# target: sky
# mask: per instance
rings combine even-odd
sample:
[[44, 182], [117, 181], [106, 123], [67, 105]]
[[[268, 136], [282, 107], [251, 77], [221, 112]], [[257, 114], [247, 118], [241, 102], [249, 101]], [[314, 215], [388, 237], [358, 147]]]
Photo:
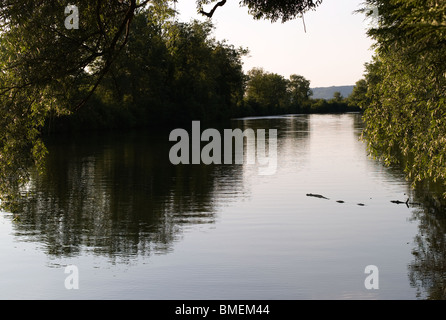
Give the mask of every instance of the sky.
[[[254, 20], [246, 7], [239, 7], [239, 0], [228, 0], [224, 6], [218, 8], [212, 19], [216, 28], [214, 34], [217, 40], [225, 40], [232, 45], [249, 49], [249, 55], [243, 59], [245, 73], [255, 67], [261, 67], [266, 71], [276, 73], [288, 78], [292, 74], [298, 74], [303, 76], [311, 82], [311, 87], [320, 87], [353, 85], [363, 77], [365, 63], [370, 62], [373, 54], [371, 47], [374, 42], [366, 36], [368, 23], [361, 14], [352, 13], [361, 7], [362, 0], [323, 0], [322, 4], [314, 11], [307, 12], [304, 17], [306, 28], [306, 32], [301, 18], [284, 23], [278, 22], [272, 23], [267, 20]], [[195, 0], [179, 0], [175, 8], [179, 11], [178, 21], [189, 21], [193, 19], [204, 21], [206, 18], [199, 15], [196, 10]]]

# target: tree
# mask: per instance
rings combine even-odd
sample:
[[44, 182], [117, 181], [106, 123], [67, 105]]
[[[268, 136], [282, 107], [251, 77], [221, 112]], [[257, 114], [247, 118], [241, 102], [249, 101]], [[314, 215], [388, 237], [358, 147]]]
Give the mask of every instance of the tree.
[[290, 102], [288, 87], [289, 81], [282, 76], [277, 74], [264, 71], [262, 68], [254, 68], [248, 72], [247, 77], [248, 77], [245, 96], [248, 104], [254, 107], [256, 113], [264, 114], [279, 113], [287, 111]]
[[331, 99], [335, 102], [340, 102], [344, 99], [343, 98], [342, 94], [338, 91], [337, 91], [333, 93], [333, 99]]
[[[79, 29], [67, 29], [65, 23], [65, 13], [67, 2], [60, 0], [2, 0], [0, 6], [0, 180], [5, 181], [10, 179], [11, 183], [26, 180], [26, 169], [21, 158], [41, 162], [47, 150], [40, 138], [40, 132], [49, 116], [57, 116], [77, 113], [91, 99], [101, 83], [119, 57], [125, 50], [132, 34], [132, 22], [136, 15], [153, 5], [168, 8], [173, 1], [169, 0], [115, 0], [111, 1], [93, 0], [77, 0], [76, 5], [80, 11]], [[316, 7], [321, 1], [302, 0], [294, 1], [269, 1], [245, 0], [240, 3], [248, 7], [254, 18], [286, 21]], [[216, 2], [209, 0], [196, 0], [198, 7]]]
[[216, 41], [212, 36], [214, 28], [211, 21], [182, 23], [170, 19], [168, 14], [165, 18], [155, 12], [157, 8], [149, 7], [150, 12], [141, 12], [135, 16], [130, 36], [124, 52], [115, 61], [97, 89], [87, 106], [74, 115], [55, 120], [52, 126], [55, 130], [84, 130], [84, 128], [115, 129], [144, 126], [154, 128], [183, 125], [193, 120], [213, 121], [234, 116], [243, 99], [244, 83], [244, 75], [242, 69], [241, 57], [246, 53], [245, 49], [233, 47], [225, 42]]
[[348, 98], [349, 105], [354, 107], [356, 106], [366, 110], [368, 103], [368, 101], [366, 96], [367, 94], [367, 82], [365, 79], [361, 79], [356, 82], [352, 92]]
[[[66, 1], [55, 0], [47, 1], [18, 1], [6, 0], [0, 2], [0, 30], [2, 37], [0, 63], [3, 71], [0, 88], [0, 96], [9, 104], [26, 105], [20, 97], [30, 97], [28, 101], [36, 111], [34, 116], [44, 117], [49, 111], [59, 114], [75, 111], [82, 107], [93, 94], [117, 57], [126, 45], [130, 34], [130, 26], [136, 14], [150, 5], [161, 6], [168, 6], [171, 0], [134, 0], [94, 1], [80, 0], [75, 2], [81, 13], [79, 30], [66, 30], [62, 14], [65, 12]], [[281, 20], [286, 21], [317, 7], [322, 0], [294, 0], [270, 1], [244, 0], [239, 3], [249, 8], [249, 12], [257, 19]], [[210, 17], [217, 7], [224, 5], [227, 1], [218, 1], [210, 13], [200, 9], [200, 13]], [[195, 0], [199, 9], [216, 2], [212, 0]], [[41, 122], [36, 117], [33, 121]], [[65, 99], [68, 93], [69, 99]]]
[[49, 114], [67, 114], [76, 110], [90, 97], [128, 40], [130, 23], [136, 11], [148, 2], [138, 4], [136, 1], [123, 2], [115, 1], [110, 2], [79, 0], [77, 4], [82, 12], [78, 30], [70, 30], [65, 27], [65, 1], [16, 1], [6, 0], [0, 2], [0, 158], [0, 179], [4, 188], [11, 189], [27, 179], [27, 166], [34, 161], [41, 163], [46, 151], [45, 147], [40, 138], [40, 132]]
[[296, 111], [302, 110], [303, 105], [305, 105], [309, 100], [312, 94], [312, 90], [310, 88], [310, 81], [306, 79], [300, 75], [292, 74], [288, 83], [290, 94], [290, 99], [291, 99], [290, 103]]
[[[93, 94], [117, 57], [127, 44], [131, 30], [130, 26], [136, 14], [151, 5], [168, 7], [170, 0], [158, 0], [146, 1], [134, 0], [94, 1], [80, 0], [76, 2], [81, 14], [78, 30], [66, 30], [62, 14], [65, 12], [66, 1], [55, 0], [45, 1], [18, 1], [6, 0], [0, 2], [0, 32], [2, 33], [0, 63], [2, 70], [0, 89], [0, 97], [4, 104], [18, 107], [16, 115], [23, 114], [21, 108], [27, 105], [34, 111], [32, 121], [38, 129], [41, 125], [42, 120], [49, 113], [63, 114], [78, 111]], [[249, 7], [250, 12], [255, 18], [286, 21], [320, 5], [320, 0], [269, 1], [243, 0], [240, 5]], [[195, 0], [199, 9], [205, 5], [217, 2], [210, 0]], [[219, 1], [214, 8], [221, 6], [227, 1]], [[212, 15], [201, 10], [201, 14]]]
[[[134, 0], [104, 1], [98, 0], [94, 1], [80, 0], [76, 2], [82, 13], [79, 30], [67, 30], [61, 17], [66, 5], [65, 1], [52, 0], [48, 1], [19, 1], [5, 0], [0, 3], [0, 31], [3, 36], [5, 53], [3, 63], [13, 61], [17, 72], [0, 88], [2, 94], [10, 94], [15, 97], [14, 91], [30, 87], [51, 87], [52, 97], [61, 98], [66, 90], [55, 91], [63, 81], [70, 88], [80, 85], [75, 81], [85, 76], [84, 69], [95, 70], [88, 75], [90, 79], [85, 87], [86, 91], [80, 98], [76, 106], [69, 106], [75, 110], [82, 106], [95, 90], [117, 56], [125, 46], [129, 36], [131, 23], [135, 15], [149, 5], [166, 6], [171, 0], [160, 0], [144, 1]], [[284, 21], [291, 19], [320, 4], [321, 0], [294, 0], [272, 1], [242, 0], [241, 5], [249, 7], [251, 15], [259, 19], [269, 19], [273, 21], [280, 19]], [[216, 1], [209, 0], [196, 0], [199, 8]], [[213, 13], [216, 7], [224, 5], [226, 1], [220, 1], [214, 6]], [[201, 14], [213, 16], [201, 10]], [[23, 75], [25, 69], [28, 76]]]
[[219, 118], [230, 117], [232, 108], [236, 106], [242, 99], [243, 95], [244, 75], [242, 69], [241, 57], [247, 52], [241, 48], [237, 49], [223, 42], [218, 42], [210, 36], [214, 27], [210, 22], [200, 23], [195, 21], [188, 24], [180, 23], [172, 26], [170, 37], [172, 43], [169, 47], [171, 54], [172, 63], [171, 67], [172, 77], [169, 85], [172, 89], [171, 94], [173, 104], [176, 108], [169, 118], [182, 116], [184, 120], [190, 121], [191, 119], [212, 120]]
[[[240, 0], [240, 5], [248, 7], [250, 14], [256, 19], [267, 19], [273, 22], [280, 20], [284, 22], [291, 20], [303, 14], [309, 10], [314, 9], [323, 2], [321, 0], [250, 0]], [[217, 8], [225, 5], [227, 1], [225, 0], [197, 0], [198, 9], [200, 13], [208, 17], [212, 17]], [[215, 3], [211, 10], [208, 12], [204, 11], [203, 6], [211, 3]]]
[[446, 60], [446, 2], [435, 0], [420, 1], [412, 0], [397, 0], [393, 1], [375, 0], [367, 0], [367, 5], [376, 7], [379, 14], [377, 22], [367, 33], [376, 41], [376, 54], [372, 62], [368, 64], [366, 77], [368, 106], [364, 116], [367, 125], [363, 136], [367, 139], [371, 153], [389, 163], [398, 163], [398, 154], [404, 155], [407, 161], [403, 164], [410, 179], [415, 182], [425, 179], [446, 181], [446, 142], [444, 138], [446, 134]]

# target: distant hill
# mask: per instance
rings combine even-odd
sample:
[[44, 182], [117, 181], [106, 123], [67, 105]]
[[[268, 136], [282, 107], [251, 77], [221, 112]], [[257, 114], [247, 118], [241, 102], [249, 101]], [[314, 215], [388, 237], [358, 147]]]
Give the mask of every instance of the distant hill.
[[328, 100], [332, 98], [333, 98], [333, 93], [337, 91], [341, 93], [341, 94], [344, 98], [349, 96], [352, 92], [354, 87], [354, 85], [350, 85], [352, 86], [338, 86], [324, 87], [320, 87], [312, 88], [313, 94], [312, 99], [324, 99]]

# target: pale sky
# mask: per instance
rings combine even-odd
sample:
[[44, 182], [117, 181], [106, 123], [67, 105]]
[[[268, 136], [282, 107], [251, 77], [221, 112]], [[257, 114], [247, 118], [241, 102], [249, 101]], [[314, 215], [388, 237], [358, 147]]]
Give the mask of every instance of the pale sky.
[[[306, 13], [305, 17], [306, 32], [301, 18], [284, 23], [278, 22], [274, 23], [264, 20], [255, 20], [248, 13], [246, 7], [239, 7], [239, 0], [228, 0], [225, 6], [218, 8], [212, 19], [216, 27], [215, 34], [216, 39], [221, 40], [225, 39], [231, 44], [249, 49], [250, 53], [244, 60], [244, 70], [247, 71], [254, 67], [262, 67], [266, 71], [280, 74], [287, 78], [292, 74], [298, 74], [303, 76], [311, 82], [311, 87], [318, 87], [352, 85], [363, 77], [365, 63], [370, 62], [373, 52], [370, 47], [374, 42], [365, 35], [368, 23], [361, 14], [352, 14], [355, 10], [359, 9], [363, 0], [325, 0], [316, 10]], [[205, 21], [196, 11], [195, 0], [179, 0], [176, 7], [180, 14], [179, 21], [189, 21], [194, 18]]]

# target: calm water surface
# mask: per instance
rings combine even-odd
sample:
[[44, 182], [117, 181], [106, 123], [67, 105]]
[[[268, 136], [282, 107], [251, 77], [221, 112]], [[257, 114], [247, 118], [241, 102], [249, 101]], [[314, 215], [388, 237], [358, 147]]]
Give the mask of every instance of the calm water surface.
[[[4, 212], [0, 216], [0, 299], [11, 299], [399, 299], [438, 298], [444, 296], [445, 226], [440, 214], [424, 203], [410, 205], [394, 204], [391, 200], [417, 200], [399, 169], [385, 167], [368, 157], [365, 144], [358, 139], [363, 126], [358, 114], [287, 116], [233, 120], [233, 128], [278, 129], [278, 154], [277, 173], [267, 176], [258, 175], [257, 165], [171, 165], [168, 156], [172, 143], [165, 134], [130, 133], [50, 142], [47, 170], [43, 175], [34, 174], [28, 189], [30, 197], [23, 205], [19, 221], [13, 221], [14, 215]], [[366, 290], [364, 283], [367, 276], [363, 271], [370, 264], [379, 268], [379, 290]], [[76, 265], [79, 271], [79, 290], [66, 290], [66, 265]], [[330, 199], [309, 198], [306, 193], [321, 194]]]

